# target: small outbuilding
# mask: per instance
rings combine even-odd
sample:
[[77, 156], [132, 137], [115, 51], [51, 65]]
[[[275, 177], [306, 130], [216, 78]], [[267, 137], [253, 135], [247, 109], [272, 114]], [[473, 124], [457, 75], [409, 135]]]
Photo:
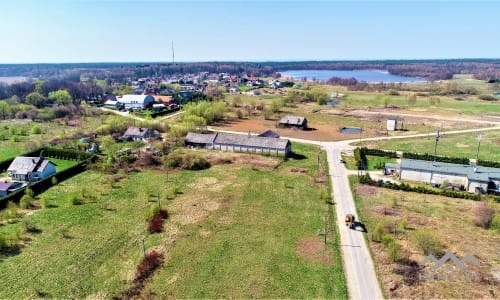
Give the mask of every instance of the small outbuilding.
[[388, 131], [393, 131], [397, 130], [398, 124], [399, 121], [402, 125], [402, 121], [401, 118], [394, 116], [387, 118], [387, 127], [386, 127]]
[[290, 128], [294, 128], [301, 129], [303, 130], [308, 128], [308, 122], [306, 118], [305, 117], [295, 116], [285, 116], [279, 120], [278, 125], [279, 127]]
[[263, 137], [278, 138], [280, 138], [279, 132], [278, 134], [276, 131], [271, 130], [267, 130], [257, 136]]

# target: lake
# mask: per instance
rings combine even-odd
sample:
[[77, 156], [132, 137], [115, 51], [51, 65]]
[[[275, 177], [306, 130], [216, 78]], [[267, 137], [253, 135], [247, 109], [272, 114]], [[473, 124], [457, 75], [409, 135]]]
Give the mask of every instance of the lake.
[[378, 70], [291, 70], [287, 71], [279, 71], [283, 76], [290, 77], [297, 80], [301, 80], [306, 77], [308, 81], [313, 79], [325, 81], [333, 77], [346, 78], [354, 78], [359, 81], [372, 82], [393, 82], [397, 83], [402, 82], [423, 82], [428, 81], [424, 78], [408, 77], [390, 74], [386, 71]]

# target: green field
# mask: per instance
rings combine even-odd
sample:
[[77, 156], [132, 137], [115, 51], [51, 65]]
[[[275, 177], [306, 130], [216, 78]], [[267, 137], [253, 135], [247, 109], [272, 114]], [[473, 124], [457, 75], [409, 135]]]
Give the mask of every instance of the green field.
[[[38, 210], [16, 223], [2, 223], [0, 233], [12, 237], [20, 234], [23, 240], [20, 249], [0, 258], [0, 281], [5, 288], [0, 289], [0, 298], [109, 298], [119, 295], [129, 287], [137, 265], [142, 256], [141, 242], [144, 237], [146, 249], [159, 249], [165, 253], [166, 262], [146, 284], [142, 296], [168, 298], [283, 298], [292, 296], [298, 298], [348, 298], [339, 249], [336, 243], [335, 222], [332, 207], [321, 198], [327, 188], [326, 183], [315, 183], [317, 151], [316, 147], [293, 144], [297, 159], [288, 160], [275, 169], [267, 167], [266, 161], [272, 162], [277, 160], [258, 156], [256, 162], [250, 162], [216, 165], [204, 171], [175, 171], [168, 174], [153, 170], [132, 174], [118, 182], [113, 183], [112, 176], [89, 171], [76, 176], [47, 191], [43, 196], [51, 200], [52, 208]], [[145, 214], [149, 206], [155, 203], [158, 193], [164, 207], [171, 212], [163, 233], [151, 235], [145, 233]], [[315, 245], [322, 245], [323, 236], [316, 236], [317, 229], [323, 227], [325, 214], [329, 215], [328, 247], [317, 253], [310, 253], [298, 246], [305, 240]], [[35, 234], [22, 233], [23, 224], [27, 220], [41, 231]], [[76, 193], [84, 196], [84, 204], [70, 205], [68, 195]], [[179, 191], [175, 198], [172, 193], [173, 186]], [[315, 261], [318, 255], [327, 261]]]
[[[442, 135], [438, 143], [437, 153], [440, 156], [461, 157], [476, 158], [478, 144], [477, 133], [464, 133], [460, 134]], [[435, 141], [434, 135], [432, 133], [429, 137], [425, 137], [405, 139], [396, 139], [373, 142], [362, 142], [366, 147], [408, 152], [427, 153], [434, 153]], [[482, 137], [479, 155], [479, 159], [496, 161], [500, 161], [500, 131], [484, 131]]]
[[[451, 251], [461, 259], [467, 253], [474, 254], [482, 262], [479, 271], [486, 278], [490, 278], [488, 274], [493, 274], [500, 266], [498, 259], [498, 245], [500, 245], [500, 230], [491, 228], [486, 229], [473, 225], [474, 210], [479, 205], [478, 201], [450, 198], [439, 196], [398, 191], [356, 184], [357, 179], [354, 175], [350, 179], [352, 185], [357, 187], [355, 201], [360, 218], [369, 231], [368, 240], [374, 260], [378, 278], [381, 283], [388, 298], [455, 298], [476, 299], [493, 297], [490, 291], [496, 293], [497, 280], [419, 280], [414, 272], [421, 272], [413, 270], [412, 263], [420, 263], [425, 256], [415, 241], [415, 235], [422, 230], [427, 230], [435, 233], [443, 246], [442, 252]], [[401, 259], [394, 263], [387, 255], [386, 246], [373, 238], [377, 227], [381, 227], [389, 237], [396, 236], [396, 241], [401, 247]], [[489, 205], [495, 209], [497, 216], [500, 212], [500, 204], [491, 202]], [[397, 231], [392, 230], [397, 224]], [[438, 260], [442, 255], [436, 254]], [[404, 221], [407, 226], [402, 226]]]
[[[74, 121], [73, 123], [68, 123], [64, 120], [55, 120], [51, 122], [35, 122], [26, 119], [22, 120], [6, 120], [0, 121], [0, 149], [0, 161], [10, 159], [27, 152], [37, 149], [55, 139], [59, 139], [63, 140], [69, 136], [88, 133], [94, 131], [98, 125], [103, 122], [106, 116], [95, 116], [93, 117], [84, 117]], [[36, 126], [41, 129], [41, 134], [34, 134], [29, 131]]]

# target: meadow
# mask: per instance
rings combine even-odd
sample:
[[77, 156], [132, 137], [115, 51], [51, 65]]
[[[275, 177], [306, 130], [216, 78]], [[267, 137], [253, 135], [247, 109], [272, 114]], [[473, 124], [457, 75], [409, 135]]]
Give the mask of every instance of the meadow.
[[[500, 266], [498, 259], [498, 248], [500, 244], [500, 222], [493, 228], [487, 229], [473, 225], [477, 207], [485, 203], [474, 201], [390, 190], [357, 184], [354, 175], [350, 180], [355, 190], [355, 200], [360, 219], [368, 229], [368, 240], [376, 267], [377, 275], [388, 298], [493, 298], [498, 297], [498, 277], [494, 277]], [[419, 264], [425, 257], [417, 238], [423, 232], [436, 239], [440, 245], [438, 253], [432, 252], [438, 260], [447, 250], [452, 252], [461, 259], [467, 254], [473, 254], [481, 263], [480, 268], [474, 269], [479, 275], [477, 280], [467, 280], [461, 277], [456, 280], [430, 280], [419, 276], [431, 267], [420, 268]], [[393, 238], [401, 248], [398, 259], [395, 263], [390, 255], [384, 242]], [[500, 204], [491, 202], [489, 205], [496, 211], [497, 217], [500, 212]], [[429, 239], [428, 244], [434, 243]]]
[[[325, 201], [328, 189], [326, 180], [317, 180], [323, 173], [318, 171], [317, 161], [318, 151], [316, 147], [294, 144], [295, 157], [283, 162], [279, 159], [242, 154], [234, 156], [231, 163], [215, 164], [209, 169], [198, 171], [164, 171], [153, 169], [138, 173], [108, 175], [88, 170], [50, 189], [39, 196], [48, 199], [51, 208], [22, 211], [23, 216], [16, 223], [3, 222], [0, 226], [0, 234], [13, 237], [20, 236], [22, 241], [17, 249], [0, 256], [0, 280], [5, 288], [0, 290], [0, 298], [109, 298], [119, 296], [129, 288], [144, 249], [148, 252], [155, 248], [165, 254], [165, 263], [146, 283], [140, 296], [166, 298], [212, 298], [221, 297], [248, 298], [252, 297], [281, 298], [293, 295], [300, 298], [348, 298], [338, 245], [333, 208]], [[162, 233], [146, 234], [145, 216], [151, 205], [157, 205], [157, 201], [170, 212]], [[324, 236], [317, 236], [317, 229], [325, 226], [324, 219], [328, 215], [327, 247], [323, 242]], [[80, 205], [72, 205], [69, 195], [78, 195], [82, 200]], [[26, 223], [38, 230], [26, 232]], [[208, 151], [204, 155], [215, 155]]]

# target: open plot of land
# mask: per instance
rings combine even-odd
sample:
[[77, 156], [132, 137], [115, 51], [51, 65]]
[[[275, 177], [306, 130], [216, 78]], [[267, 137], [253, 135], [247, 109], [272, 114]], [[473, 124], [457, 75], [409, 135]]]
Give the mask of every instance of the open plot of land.
[[[368, 230], [368, 237], [373, 236], [375, 227], [383, 221], [389, 227], [393, 224], [399, 224], [403, 220], [409, 222], [405, 229], [400, 229], [395, 241], [403, 247], [403, 257], [400, 262], [394, 263], [388, 258], [385, 246], [380, 242], [369, 241], [375, 263], [378, 276], [388, 298], [463, 298], [467, 299], [490, 298], [499, 298], [498, 286], [500, 282], [500, 265], [498, 254], [498, 250], [500, 246], [500, 231], [488, 230], [472, 225], [473, 210], [480, 202], [412, 193], [401, 192], [363, 185], [356, 185], [356, 204], [360, 215]], [[430, 269], [431, 264], [423, 268], [418, 264], [423, 261], [424, 256], [420, 249], [415, 245], [414, 238], [417, 232], [422, 229], [427, 229], [436, 233], [445, 246], [444, 251], [451, 251], [461, 259], [467, 254], [473, 254], [480, 262], [480, 266], [476, 270], [479, 275], [477, 279], [469, 281], [461, 277], [455, 280], [430, 280], [420, 277], [424, 272]], [[500, 213], [500, 204], [492, 204], [498, 213]], [[459, 272], [456, 267], [451, 272]]]
[[[322, 197], [327, 190], [325, 182], [317, 184], [317, 147], [294, 144], [295, 157], [278, 165], [279, 159], [259, 156], [256, 160], [245, 154], [239, 159], [234, 158], [202, 171], [176, 171], [167, 173], [153, 170], [130, 174], [119, 181], [117, 175], [105, 175], [91, 171], [76, 176], [42, 194], [52, 202], [52, 208], [38, 210], [16, 223], [5, 223], [0, 226], [0, 233], [13, 236], [23, 228], [23, 222], [28, 221], [39, 230], [37, 234], [22, 234], [23, 242], [19, 249], [0, 258], [0, 280], [5, 288], [0, 290], [0, 298], [28, 298], [32, 297], [71, 298], [108, 298], [119, 295], [129, 287], [137, 265], [143, 256], [141, 242], [144, 237], [146, 249], [157, 249], [165, 253], [165, 263], [144, 286], [143, 297], [198, 298], [232, 297], [237, 298], [263, 297], [268, 298], [282, 298], [292, 295], [299, 298], [347, 298], [347, 293], [339, 250], [335, 238], [335, 221], [331, 206], [327, 205]], [[149, 206], [157, 202], [156, 194], [160, 196], [162, 204], [170, 213], [164, 232], [152, 235], [146, 234], [145, 214]], [[326, 249], [322, 244], [323, 236], [316, 236], [317, 228], [323, 228], [325, 214], [329, 215], [329, 239]], [[68, 204], [68, 194], [84, 194], [83, 205]], [[173, 198], [171, 190], [177, 189], [177, 196]], [[212, 156], [215, 152], [199, 151]]]
[[[63, 140], [68, 137], [77, 134], [83, 134], [91, 132], [95, 130], [97, 124], [101, 124], [106, 116], [96, 116], [72, 120], [55, 120], [51, 122], [35, 122], [26, 119], [22, 120], [18, 120], [0, 121], [0, 152], [0, 161], [6, 160], [35, 149], [55, 139]], [[34, 134], [29, 131], [35, 126], [40, 127], [41, 134]]]
[[[442, 156], [476, 158], [478, 143], [478, 133], [462, 133], [464, 134], [441, 135], [438, 143], [437, 154]], [[398, 151], [424, 153], [434, 153], [435, 141], [435, 133], [431, 133], [428, 137], [413, 138], [405, 139], [396, 139], [380, 141], [369, 141], [363, 142], [363, 145], [370, 148], [375, 148]], [[500, 131], [495, 130], [483, 132], [480, 147], [479, 159], [496, 161], [500, 161]]]

